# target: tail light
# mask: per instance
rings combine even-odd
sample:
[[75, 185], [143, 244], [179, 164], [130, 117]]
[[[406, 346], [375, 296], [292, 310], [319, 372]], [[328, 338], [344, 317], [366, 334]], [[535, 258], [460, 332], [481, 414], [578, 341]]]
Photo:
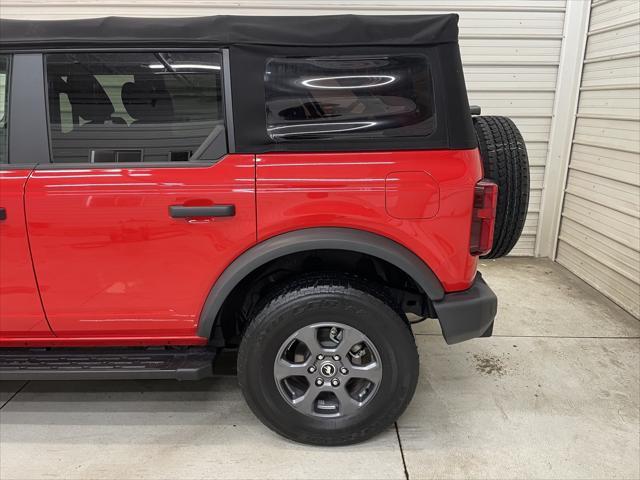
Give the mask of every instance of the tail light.
[[473, 255], [484, 255], [490, 252], [492, 248], [494, 232], [498, 191], [498, 186], [494, 183], [488, 180], [482, 180], [475, 185], [470, 241], [470, 253]]

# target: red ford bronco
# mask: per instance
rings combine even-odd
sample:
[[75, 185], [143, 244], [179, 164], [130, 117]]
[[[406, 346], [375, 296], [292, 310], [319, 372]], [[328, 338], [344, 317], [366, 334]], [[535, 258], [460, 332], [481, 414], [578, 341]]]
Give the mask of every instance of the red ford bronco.
[[495, 258], [509, 253], [522, 231], [528, 200], [528, 161], [522, 137], [512, 122], [505, 117], [483, 117], [469, 108], [457, 40], [457, 15], [428, 16], [224, 17], [157, 19], [111, 18], [40, 22], [1, 20], [0, 34], [0, 379], [108, 379], [153, 378], [198, 379], [211, 375], [213, 362], [220, 349], [236, 349], [239, 384], [251, 409], [271, 429], [296, 441], [326, 445], [350, 444], [369, 438], [392, 424], [410, 402], [418, 377], [418, 354], [408, 319], [437, 319], [448, 344], [491, 335], [498, 300], [477, 271], [478, 257]]

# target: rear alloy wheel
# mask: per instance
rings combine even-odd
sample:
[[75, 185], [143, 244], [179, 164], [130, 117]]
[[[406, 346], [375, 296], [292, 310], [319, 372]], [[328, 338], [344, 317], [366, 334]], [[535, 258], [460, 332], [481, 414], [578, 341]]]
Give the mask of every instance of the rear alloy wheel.
[[380, 356], [372, 342], [359, 329], [336, 323], [321, 323], [303, 327], [285, 341], [277, 355], [274, 364], [274, 375], [281, 394], [296, 409], [305, 415], [335, 417], [354, 415], [375, 396], [382, 379], [382, 367]]
[[238, 356], [238, 376], [240, 385], [249, 406], [264, 423], [279, 434], [299, 442], [320, 445], [345, 445], [362, 441], [375, 435], [391, 425], [405, 409], [414, 393], [418, 372], [418, 354], [411, 331], [384, 291], [348, 277], [323, 275], [304, 278], [272, 295], [258, 312], [245, 332]]

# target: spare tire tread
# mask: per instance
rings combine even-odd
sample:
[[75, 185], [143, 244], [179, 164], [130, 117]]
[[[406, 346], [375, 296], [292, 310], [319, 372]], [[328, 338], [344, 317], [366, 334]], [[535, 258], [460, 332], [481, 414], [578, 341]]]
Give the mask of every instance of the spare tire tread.
[[491, 252], [481, 258], [498, 258], [506, 255], [513, 249], [523, 230], [527, 212], [529, 197], [529, 167], [527, 153], [523, 138], [513, 121], [506, 117], [494, 116], [478, 116], [473, 118], [483, 165], [485, 178], [492, 180], [498, 184], [498, 199], [493, 247]]

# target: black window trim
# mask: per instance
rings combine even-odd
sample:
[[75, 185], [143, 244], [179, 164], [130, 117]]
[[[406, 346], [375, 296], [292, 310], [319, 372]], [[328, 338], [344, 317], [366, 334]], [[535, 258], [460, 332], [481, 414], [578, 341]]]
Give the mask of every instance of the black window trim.
[[[29, 52], [29, 53], [12, 54], [12, 70], [9, 102], [11, 106], [9, 120], [9, 166], [13, 169], [21, 169], [32, 168], [37, 164], [49, 161], [48, 132], [46, 113], [46, 100], [43, 87], [44, 80], [41, 53]], [[15, 107], [20, 104], [20, 108]]]
[[227, 48], [221, 49], [222, 59], [222, 71], [223, 93], [223, 101], [224, 117], [227, 139], [228, 153], [236, 153], [235, 134], [234, 128], [235, 128], [233, 109], [233, 104], [231, 75], [229, 49]]
[[5, 81], [5, 102], [4, 115], [6, 123], [6, 157], [4, 161], [0, 161], [0, 168], [4, 168], [9, 165], [10, 155], [10, 140], [11, 136], [10, 132], [11, 124], [10, 120], [11, 110], [11, 85], [12, 77], [13, 55], [9, 53], [0, 53], [0, 55], [6, 55], [8, 59], [8, 64]]
[[[234, 111], [236, 123], [243, 126], [235, 131], [237, 148], [244, 153], [263, 154], [273, 152], [282, 153], [343, 152], [362, 152], [469, 149], [476, 148], [475, 136], [467, 127], [473, 128], [467, 104], [466, 89], [462, 96], [463, 82], [459, 58], [455, 51], [446, 51], [445, 62], [440, 51], [447, 45], [424, 46], [360, 46], [338, 47], [309, 47], [305, 46], [283, 47], [258, 45], [254, 46], [232, 46], [230, 50], [231, 56], [231, 76], [233, 81]], [[293, 57], [383, 55], [402, 55], [416, 53], [425, 55], [431, 70], [437, 123], [434, 131], [428, 136], [385, 137], [375, 138], [335, 138], [329, 141], [304, 140], [300, 139], [275, 143], [267, 135], [265, 117], [264, 67], [267, 57]], [[445, 67], [454, 71], [456, 78], [452, 78], [449, 71], [445, 72]], [[456, 52], [458, 47], [454, 44]]]
[[[380, 141], [381, 137], [362, 135], [343, 135], [320, 137], [283, 138], [282, 140], [275, 140], [268, 132], [268, 117], [266, 113], [268, 84], [265, 80], [264, 84], [265, 96], [265, 126], [270, 144], [288, 147], [299, 148], [303, 151], [311, 145], [346, 143], [356, 141], [375, 142]], [[373, 54], [346, 54], [324, 55], [319, 57], [336, 58], [343, 58], [349, 60], [355, 60], [364, 58], [387, 57], [403, 57], [411, 56], [423, 58], [429, 76], [431, 91], [431, 101], [433, 105], [434, 112], [432, 116], [433, 120], [433, 127], [431, 131], [419, 137], [427, 139], [439, 131], [439, 110], [436, 95], [436, 88], [434, 80], [434, 57], [426, 52], [411, 52], [413, 53]], [[315, 59], [319, 56], [283, 55], [275, 54], [264, 59], [265, 76], [269, 63], [275, 60], [294, 59], [305, 61]], [[408, 138], [414, 138], [419, 135], [402, 135], [386, 137], [400, 142]]]
[[[42, 90], [44, 94], [44, 108], [46, 116], [45, 131], [38, 131], [39, 138], [46, 138], [49, 146], [47, 160], [20, 164], [15, 163], [3, 164], [2, 168], [8, 166], [13, 169], [12, 165], [16, 165], [16, 168], [34, 167], [38, 170], [96, 169], [114, 169], [185, 168], [204, 168], [212, 166], [221, 161], [225, 156], [236, 152], [233, 130], [233, 112], [228, 116], [228, 111], [232, 108], [231, 97], [229, 66], [229, 54], [227, 48], [175, 47], [165, 44], [145, 47], [89, 48], [77, 48], [26, 50], [20, 50], [6, 51], [0, 48], [0, 53], [6, 53], [16, 55], [31, 55], [35, 54], [41, 56]], [[227, 153], [216, 160], [179, 162], [134, 162], [112, 163], [108, 162], [94, 163], [86, 162], [80, 163], [74, 162], [54, 163], [50, 140], [50, 136], [48, 96], [45, 62], [45, 55], [52, 53], [86, 53], [99, 52], [103, 53], [134, 52], [156, 52], [160, 50], [178, 52], [205, 52], [220, 53], [222, 61], [222, 89], [225, 132], [227, 139]], [[9, 154], [9, 161], [13, 157]], [[11, 146], [11, 137], [9, 142]]]

